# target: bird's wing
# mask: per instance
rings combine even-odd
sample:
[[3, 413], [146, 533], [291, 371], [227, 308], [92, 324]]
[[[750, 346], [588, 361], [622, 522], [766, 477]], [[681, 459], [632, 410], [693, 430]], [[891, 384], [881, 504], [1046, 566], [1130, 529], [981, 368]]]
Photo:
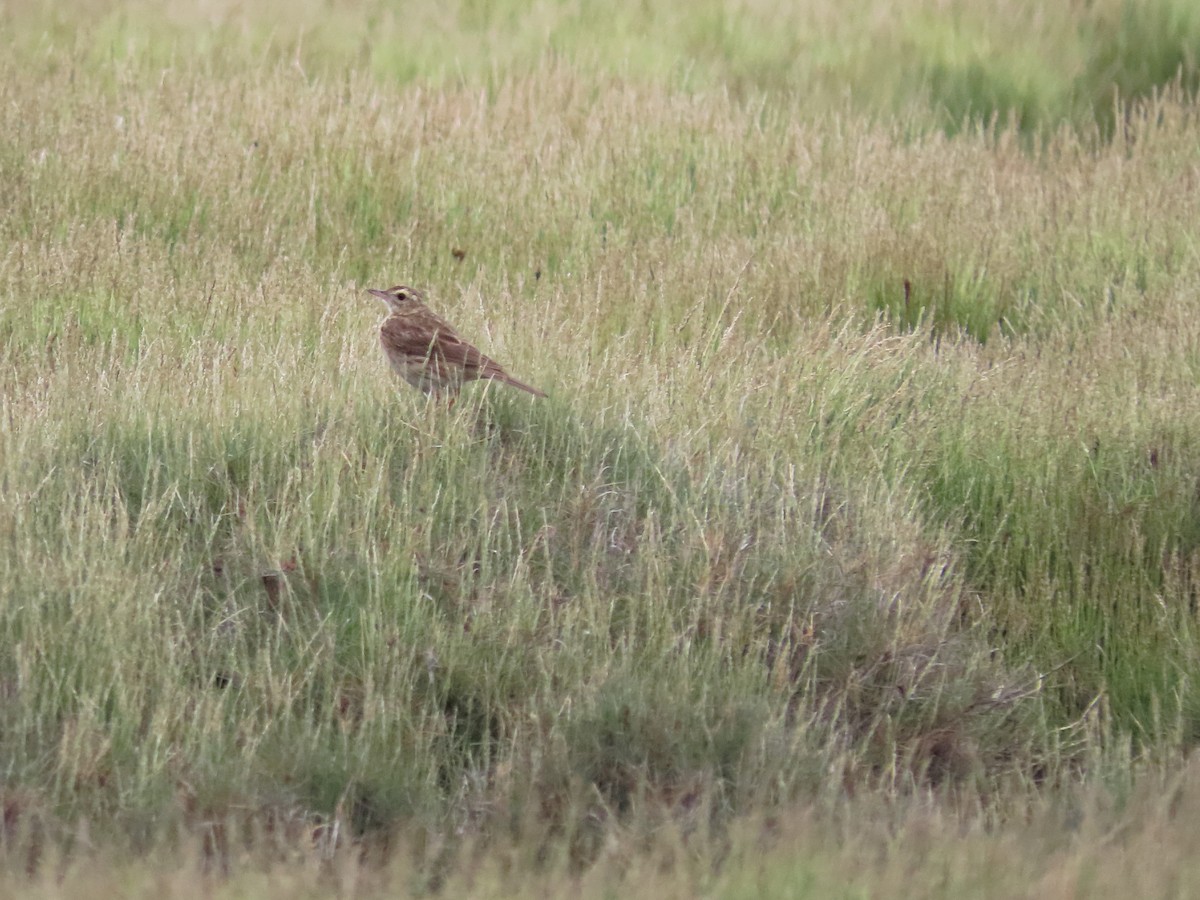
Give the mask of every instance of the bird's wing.
[[412, 319], [395, 316], [384, 320], [380, 327], [381, 339], [390, 349], [408, 356], [423, 357], [429, 356], [434, 348], [445, 336], [435, 327]]
[[426, 359], [435, 367], [445, 366], [451, 371], [458, 371], [468, 379], [481, 378], [506, 377], [504, 369], [472, 345], [462, 340], [450, 326], [434, 321], [417, 321], [413, 319], [389, 318], [381, 326], [381, 339], [395, 351], [407, 356]]
[[468, 378], [482, 378], [505, 377], [506, 373], [500, 365], [485, 355], [474, 346], [464, 341], [456, 335], [449, 335], [438, 333], [436, 353], [452, 366], [462, 368]]
[[456, 367], [461, 366], [465, 379], [495, 379], [513, 386], [536, 396], [545, 397], [545, 393], [509, 375], [500, 365], [471, 345], [456, 337], [453, 341], [439, 342], [439, 351], [450, 364]]

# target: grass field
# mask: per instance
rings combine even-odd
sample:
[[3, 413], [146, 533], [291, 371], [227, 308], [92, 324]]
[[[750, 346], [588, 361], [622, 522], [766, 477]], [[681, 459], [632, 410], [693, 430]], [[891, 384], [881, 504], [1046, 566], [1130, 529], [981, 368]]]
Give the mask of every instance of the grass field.
[[[483, 896], [1184, 896], [1197, 874], [1200, 783], [1191, 753], [1200, 739], [1200, 129], [1200, 12], [1183, 0], [1045, 5], [1024, 0], [636, 3], [121, 4], [94, 1], [0, 6], [0, 609], [0, 889], [6, 896]], [[474, 384], [451, 411], [396, 382], [377, 349], [381, 305], [363, 291], [402, 282], [427, 288], [436, 310], [548, 399]]]

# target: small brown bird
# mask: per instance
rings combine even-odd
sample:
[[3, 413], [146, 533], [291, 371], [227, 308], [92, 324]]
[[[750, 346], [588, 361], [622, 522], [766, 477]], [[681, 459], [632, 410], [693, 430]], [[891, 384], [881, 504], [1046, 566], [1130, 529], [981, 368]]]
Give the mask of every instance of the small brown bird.
[[389, 313], [380, 325], [380, 338], [384, 353], [394, 371], [409, 384], [429, 395], [449, 394], [453, 403], [459, 390], [466, 381], [489, 379], [511, 385], [538, 397], [546, 397], [543, 392], [512, 377], [497, 363], [463, 340], [452, 326], [426, 306], [424, 294], [413, 287], [399, 285], [386, 290], [370, 289], [370, 293], [385, 302]]

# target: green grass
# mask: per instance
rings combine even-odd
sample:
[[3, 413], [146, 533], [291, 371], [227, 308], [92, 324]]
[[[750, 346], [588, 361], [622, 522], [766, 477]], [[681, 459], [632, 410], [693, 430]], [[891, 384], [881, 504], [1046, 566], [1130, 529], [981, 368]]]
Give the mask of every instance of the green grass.
[[[423, 893], [877, 894], [916, 871], [915, 894], [1055, 896], [1134, 884], [1137, 852], [1166, 845], [1150, 894], [1185, 883], [1196, 814], [1187, 757], [1197, 743], [1198, 376], [1195, 49], [1200, 21], [1184, 3], [1100, 3], [1049, 12], [1030, 4], [721, 5], [475, 4], [240, 11], [95, 2], [3, 11], [8, 54], [0, 61], [0, 551], [0, 874], [9, 893], [68, 896], [101, 879], [116, 893]], [[362, 290], [403, 281], [429, 288], [435, 308], [549, 399], [474, 384], [451, 411], [394, 382], [375, 345], [379, 308]]]

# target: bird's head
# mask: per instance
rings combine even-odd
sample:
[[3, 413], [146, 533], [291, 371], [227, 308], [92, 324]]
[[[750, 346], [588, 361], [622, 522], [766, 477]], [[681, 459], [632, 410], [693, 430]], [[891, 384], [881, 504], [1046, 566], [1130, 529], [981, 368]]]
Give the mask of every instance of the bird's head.
[[399, 312], [412, 303], [424, 303], [424, 296], [420, 290], [404, 285], [398, 285], [385, 290], [369, 289], [369, 293], [381, 299], [388, 307], [390, 312]]

